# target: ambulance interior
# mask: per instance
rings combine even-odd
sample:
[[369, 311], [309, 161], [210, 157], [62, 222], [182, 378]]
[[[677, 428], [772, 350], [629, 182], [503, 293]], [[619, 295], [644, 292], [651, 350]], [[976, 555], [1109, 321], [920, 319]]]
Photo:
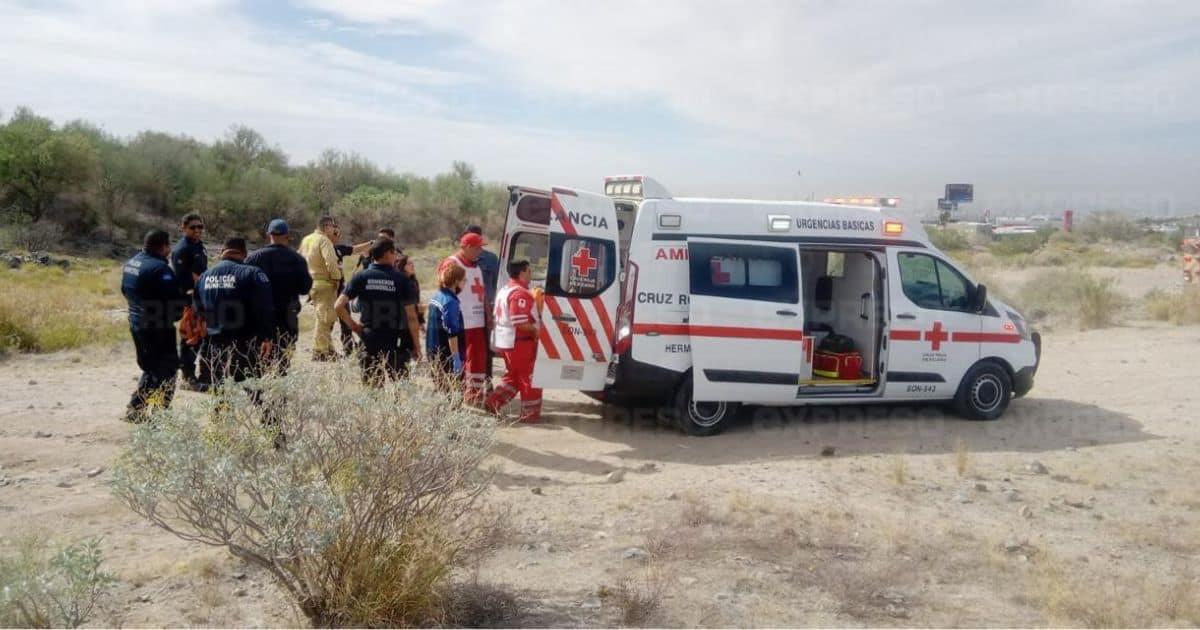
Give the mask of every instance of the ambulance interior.
[[846, 386], [869, 392], [879, 381], [879, 362], [884, 320], [884, 296], [878, 253], [870, 251], [801, 250], [801, 264], [805, 334], [814, 338], [814, 356], [822, 350], [822, 344], [831, 334], [851, 339], [852, 348], [824, 348], [837, 354], [858, 354], [861, 358], [861, 368], [848, 375], [845, 370], [835, 373], [821, 361], [832, 357], [827, 356], [814, 359], [814, 370], [810, 379], [803, 380], [802, 384], [826, 391], [828, 387]]

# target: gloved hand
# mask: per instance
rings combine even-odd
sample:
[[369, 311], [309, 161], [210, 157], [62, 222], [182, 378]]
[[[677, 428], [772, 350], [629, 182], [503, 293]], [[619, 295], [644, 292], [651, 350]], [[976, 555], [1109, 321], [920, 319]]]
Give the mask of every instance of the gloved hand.
[[461, 357], [457, 355], [452, 355], [452, 373], [458, 375], [462, 373], [464, 368], [463, 361]]

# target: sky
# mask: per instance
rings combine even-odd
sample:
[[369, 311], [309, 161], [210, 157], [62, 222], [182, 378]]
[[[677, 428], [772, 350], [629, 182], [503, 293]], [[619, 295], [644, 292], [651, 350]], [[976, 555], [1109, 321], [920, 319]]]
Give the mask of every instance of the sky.
[[903, 207], [920, 213], [935, 205], [946, 183], [974, 183], [977, 199], [963, 211], [1008, 214], [1104, 209], [1181, 214], [1200, 211], [1200, 1], [1025, 0], [757, 1], [659, 0], [652, 2], [421, 0], [139, 0], [0, 0], [0, 117], [23, 105], [61, 122], [84, 117], [123, 137], [149, 128], [213, 140], [237, 123], [255, 127], [299, 165], [329, 147], [356, 152], [397, 171], [431, 175], [465, 159], [486, 180], [536, 186], [563, 185], [598, 191], [606, 174], [637, 173], [658, 178], [674, 195], [789, 199], [850, 195], [899, 196]]

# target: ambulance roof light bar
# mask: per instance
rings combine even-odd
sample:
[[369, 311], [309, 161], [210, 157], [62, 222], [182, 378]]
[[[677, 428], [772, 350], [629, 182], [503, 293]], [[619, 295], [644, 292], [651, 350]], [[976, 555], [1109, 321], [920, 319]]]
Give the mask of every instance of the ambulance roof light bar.
[[671, 195], [662, 184], [651, 178], [640, 175], [618, 175], [605, 178], [604, 194], [610, 197], [628, 199], [637, 199], [670, 198]]
[[827, 197], [823, 199], [824, 203], [840, 205], [849, 205], [892, 208], [898, 207], [901, 199], [894, 197], [879, 197], [857, 196], [851, 196], [847, 197]]

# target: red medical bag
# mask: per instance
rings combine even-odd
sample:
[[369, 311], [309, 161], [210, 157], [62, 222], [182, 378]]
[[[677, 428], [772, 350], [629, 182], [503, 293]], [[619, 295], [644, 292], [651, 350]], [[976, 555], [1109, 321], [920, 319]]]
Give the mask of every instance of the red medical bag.
[[827, 378], [840, 379], [858, 379], [862, 377], [862, 358], [860, 353], [856, 351], [839, 353], [817, 350], [813, 354], [813, 373]]

